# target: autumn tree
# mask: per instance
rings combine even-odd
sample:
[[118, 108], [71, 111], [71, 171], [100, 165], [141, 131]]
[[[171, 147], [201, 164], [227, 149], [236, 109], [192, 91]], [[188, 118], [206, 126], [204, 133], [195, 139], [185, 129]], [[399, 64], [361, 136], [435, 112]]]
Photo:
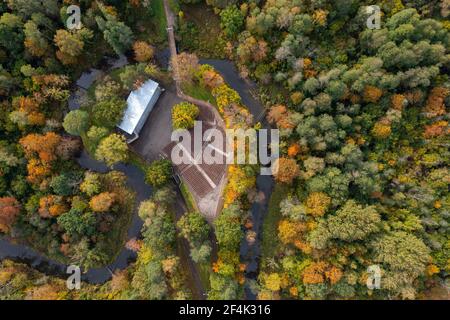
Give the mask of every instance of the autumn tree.
[[49, 42], [44, 35], [40, 30], [38, 25], [34, 21], [30, 20], [25, 23], [24, 28], [25, 39], [24, 43], [27, 50], [34, 56], [38, 57], [42, 57], [50, 51], [50, 46]]
[[68, 209], [64, 200], [62, 196], [52, 195], [46, 195], [48, 196], [41, 197], [39, 200], [39, 208], [38, 210], [39, 214], [42, 218], [46, 218], [57, 217], [64, 213], [65, 211], [66, 213]]
[[83, 53], [85, 42], [92, 38], [94, 34], [89, 30], [85, 28], [77, 31], [68, 31], [63, 29], [57, 30], [57, 31], [54, 37], [54, 41], [56, 45], [59, 49], [56, 53], [57, 58], [65, 65], [69, 65], [77, 63], [79, 56]]
[[20, 212], [21, 208], [19, 202], [13, 197], [4, 197], [0, 199], [0, 232], [7, 233], [10, 231], [12, 226], [15, 222]]
[[147, 169], [146, 174], [146, 182], [155, 187], [160, 187], [168, 183], [170, 178], [172, 175], [172, 163], [168, 160], [163, 159], [161, 160], [157, 160], [153, 162]]
[[61, 140], [61, 137], [57, 134], [53, 132], [49, 132], [43, 135], [35, 134], [30, 134], [26, 136], [19, 141], [24, 149], [27, 156], [32, 157], [36, 155], [44, 162], [49, 162], [55, 160], [56, 156], [55, 151]]
[[300, 238], [302, 232], [306, 231], [305, 230], [305, 226], [303, 223], [299, 222], [295, 222], [287, 220], [281, 220], [279, 224], [278, 225], [278, 234], [281, 241], [285, 244], [293, 243]]
[[325, 193], [319, 192], [316, 192], [309, 194], [306, 201], [306, 212], [314, 216], [323, 216], [329, 207], [331, 203], [331, 198], [326, 195]]
[[133, 48], [135, 56], [135, 60], [139, 62], [146, 62], [152, 59], [154, 54], [154, 49], [147, 42], [143, 41], [137, 41], [133, 44]]
[[128, 147], [124, 137], [118, 134], [111, 134], [111, 135], [101, 140], [95, 154], [96, 159], [104, 162], [111, 167], [115, 164], [121, 162], [125, 162], [128, 158]]
[[107, 128], [100, 126], [91, 126], [87, 132], [86, 134], [87, 136], [94, 145], [97, 146], [100, 141], [104, 138], [105, 138], [109, 135], [109, 131]]
[[195, 54], [191, 54], [183, 52], [171, 58], [171, 65], [177, 79], [183, 83], [188, 84], [192, 83], [193, 77], [199, 66], [198, 58]]
[[267, 116], [268, 121], [271, 123], [276, 124], [278, 128], [283, 129], [291, 129], [295, 127], [295, 123], [291, 120], [290, 115], [290, 113], [285, 105], [276, 105], [271, 107], [269, 112]]
[[425, 112], [427, 117], [430, 118], [436, 117], [442, 115], [446, 113], [445, 102], [446, 97], [450, 94], [450, 89], [442, 87], [437, 87], [432, 89], [428, 97], [425, 107]]
[[99, 175], [96, 173], [88, 171], [86, 171], [85, 174], [84, 179], [80, 186], [80, 190], [85, 193], [89, 196], [92, 196], [99, 193], [101, 190], [101, 183]]
[[298, 177], [300, 173], [300, 170], [298, 165], [294, 159], [284, 158], [278, 158], [274, 164], [273, 169], [273, 173], [276, 180], [282, 183], [292, 184], [293, 180]]
[[195, 105], [191, 103], [183, 102], [176, 105], [172, 108], [172, 124], [174, 129], [189, 129], [194, 127], [194, 123], [199, 114], [199, 108]]
[[89, 204], [91, 208], [94, 212], [107, 212], [111, 207], [115, 201], [116, 197], [117, 196], [113, 193], [107, 192], [103, 192], [91, 198]]

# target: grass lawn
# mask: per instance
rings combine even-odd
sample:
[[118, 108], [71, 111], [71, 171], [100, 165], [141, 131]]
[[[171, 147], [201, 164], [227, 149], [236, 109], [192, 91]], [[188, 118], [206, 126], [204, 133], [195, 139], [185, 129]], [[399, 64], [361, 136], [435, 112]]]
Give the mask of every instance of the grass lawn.
[[196, 203], [193, 196], [188, 189], [186, 185], [182, 182], [180, 185], [180, 189], [183, 197], [186, 203], [187, 207], [187, 209], [191, 212], [199, 211], [197, 207]]
[[275, 256], [279, 250], [281, 244], [278, 238], [278, 223], [281, 219], [281, 215], [279, 205], [280, 203], [288, 192], [289, 189], [286, 185], [276, 184], [269, 203], [269, 210], [267, 215], [264, 220], [263, 227], [262, 235], [261, 252], [261, 260], [263, 264], [266, 259], [270, 258]]
[[214, 105], [216, 105], [216, 101], [214, 97], [209, 90], [195, 83], [188, 85], [184, 84], [182, 89], [184, 93], [197, 99], [209, 102]]
[[181, 38], [180, 45], [180, 49], [196, 53], [199, 57], [206, 58], [225, 58], [224, 47], [225, 49], [226, 42], [223, 38], [221, 32], [219, 16], [215, 14], [212, 8], [204, 3], [183, 5], [182, 6], [183, 17], [179, 24], [179, 29], [177, 33]]
[[167, 31], [166, 33], [167, 23], [163, 4], [163, 0], [152, 0], [151, 5], [153, 16], [151, 20], [153, 27], [150, 37], [155, 41], [153, 42], [159, 43], [164, 42], [167, 38]]
[[210, 290], [210, 276], [212, 272], [211, 262], [205, 262], [207, 263], [197, 264], [201, 281], [206, 292]]
[[[211, 266], [211, 261], [208, 261], [204, 263], [196, 263], [197, 268], [199, 272], [200, 279], [205, 290], [208, 291], [210, 290], [210, 275], [212, 271]], [[190, 212], [199, 211], [193, 196], [190, 192], [185, 184], [181, 182], [180, 188], [182, 195], [186, 202], [187, 208]]]
[[133, 13], [133, 18], [129, 23], [135, 27], [134, 32], [137, 40], [145, 41], [149, 43], [154, 46], [164, 48], [167, 38], [166, 28], [167, 24], [165, 14], [163, 3], [163, 0], [150, 0], [150, 6], [147, 10], [150, 12], [144, 12], [145, 9], [137, 9]]

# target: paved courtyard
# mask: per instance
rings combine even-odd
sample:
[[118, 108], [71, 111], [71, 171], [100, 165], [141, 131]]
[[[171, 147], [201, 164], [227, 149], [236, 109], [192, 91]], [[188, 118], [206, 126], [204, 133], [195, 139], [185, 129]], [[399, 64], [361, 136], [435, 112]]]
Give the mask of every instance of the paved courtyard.
[[174, 105], [183, 101], [176, 95], [175, 88], [169, 87], [163, 92], [154, 108], [151, 112], [146, 123], [140, 133], [139, 138], [130, 145], [134, 150], [148, 161], [152, 161], [160, 159], [160, 155], [162, 151], [171, 141], [172, 126], [171, 119], [171, 111]]

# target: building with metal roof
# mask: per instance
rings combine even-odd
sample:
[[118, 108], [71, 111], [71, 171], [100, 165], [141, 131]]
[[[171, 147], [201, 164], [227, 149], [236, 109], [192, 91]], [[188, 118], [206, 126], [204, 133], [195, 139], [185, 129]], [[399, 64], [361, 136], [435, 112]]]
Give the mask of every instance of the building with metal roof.
[[122, 121], [117, 127], [129, 135], [135, 135], [133, 141], [139, 137], [139, 133], [144, 125], [150, 113], [153, 109], [159, 97], [164, 90], [160, 86], [158, 83], [152, 80], [148, 80], [138, 89], [131, 92], [127, 100], [127, 107], [123, 117]]

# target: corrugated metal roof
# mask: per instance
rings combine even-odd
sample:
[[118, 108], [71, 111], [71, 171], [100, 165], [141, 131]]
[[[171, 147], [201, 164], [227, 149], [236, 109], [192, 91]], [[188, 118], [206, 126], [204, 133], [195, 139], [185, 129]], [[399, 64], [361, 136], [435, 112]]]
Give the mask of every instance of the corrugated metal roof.
[[146, 108], [151, 107], [149, 104], [159, 85], [158, 83], [152, 80], [148, 80], [137, 90], [131, 92], [127, 100], [127, 108], [124, 115], [122, 121], [118, 127], [122, 130], [129, 134], [133, 134], [141, 118], [145, 112]]

